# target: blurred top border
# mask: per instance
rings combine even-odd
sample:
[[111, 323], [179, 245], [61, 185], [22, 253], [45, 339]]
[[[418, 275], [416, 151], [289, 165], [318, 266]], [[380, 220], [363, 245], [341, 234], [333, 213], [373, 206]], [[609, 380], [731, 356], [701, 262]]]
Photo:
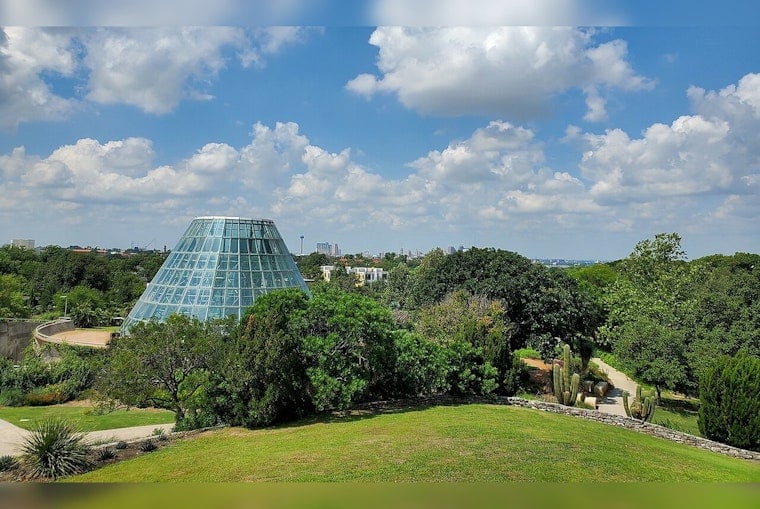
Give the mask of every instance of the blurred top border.
[[390, 25], [413, 26], [631, 26], [691, 27], [696, 26], [760, 26], [760, 10], [754, 0], [598, 0], [212, 0], [0, 0], [0, 24], [20, 26], [175, 26], [199, 25], [266, 26], [282, 25], [299, 26], [368, 26]]

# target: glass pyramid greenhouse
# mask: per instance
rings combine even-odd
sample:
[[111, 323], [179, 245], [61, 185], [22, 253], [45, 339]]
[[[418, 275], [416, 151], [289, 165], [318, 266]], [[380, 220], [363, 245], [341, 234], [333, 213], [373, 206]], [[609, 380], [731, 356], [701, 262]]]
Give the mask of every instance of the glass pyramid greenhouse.
[[307, 287], [294, 261], [273, 221], [264, 219], [246, 219], [234, 217], [199, 217], [194, 219], [158, 271], [122, 325], [121, 332], [125, 334], [135, 322], [153, 320], [163, 321], [174, 312], [206, 320], [234, 315], [240, 318], [256, 298], [272, 290], [292, 287], [301, 289], [308, 293]]

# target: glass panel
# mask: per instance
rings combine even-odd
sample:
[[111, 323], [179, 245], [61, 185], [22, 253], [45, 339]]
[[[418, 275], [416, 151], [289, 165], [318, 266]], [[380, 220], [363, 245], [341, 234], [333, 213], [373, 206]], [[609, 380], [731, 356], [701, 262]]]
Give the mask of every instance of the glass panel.
[[210, 300], [211, 290], [210, 289], [206, 289], [205, 288], [199, 290], [198, 295], [196, 302], [197, 305], [201, 305], [204, 306], [208, 305], [208, 304]]
[[240, 274], [236, 271], [228, 271], [227, 273], [226, 282], [226, 286], [229, 288], [238, 288], [239, 286], [239, 279], [238, 274]]
[[239, 295], [238, 290], [229, 290], [226, 291], [225, 306], [232, 306], [237, 307], [239, 304]]
[[223, 301], [224, 294], [224, 290], [222, 289], [214, 289], [211, 296], [211, 305], [222, 305]]
[[226, 271], [217, 271], [214, 278], [214, 287], [217, 288], [223, 288], [225, 285], [226, 275]]
[[241, 272], [240, 277], [240, 287], [243, 288], [251, 288], [252, 286], [252, 277], [250, 272]]
[[197, 295], [198, 290], [194, 288], [188, 288], [185, 293], [182, 300], [182, 304], [185, 305], [191, 305], [195, 304], [195, 300]]

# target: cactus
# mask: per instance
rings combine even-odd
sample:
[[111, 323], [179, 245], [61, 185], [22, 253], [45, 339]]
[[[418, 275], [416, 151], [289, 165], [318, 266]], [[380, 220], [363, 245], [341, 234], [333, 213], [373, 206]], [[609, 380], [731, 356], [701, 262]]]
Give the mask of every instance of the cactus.
[[628, 399], [629, 395], [627, 391], [623, 391], [623, 405], [627, 416], [646, 422], [651, 422], [654, 414], [656, 405], [654, 397], [648, 394], [646, 396], [642, 396], [642, 391], [640, 386], [637, 386], [636, 395], [630, 405]]
[[563, 349], [563, 365], [561, 368], [557, 363], [553, 367], [553, 382], [554, 394], [558, 402], [567, 406], [574, 406], [577, 399], [578, 391], [580, 384], [580, 375], [576, 373], [571, 375], [570, 360], [570, 349], [569, 345], [565, 345]]

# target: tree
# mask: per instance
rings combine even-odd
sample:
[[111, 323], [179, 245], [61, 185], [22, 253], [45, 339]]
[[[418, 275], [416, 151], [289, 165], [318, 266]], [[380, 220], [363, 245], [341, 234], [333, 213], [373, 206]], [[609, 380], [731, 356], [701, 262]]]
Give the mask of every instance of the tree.
[[390, 310], [371, 298], [331, 286], [317, 287], [309, 301], [305, 317], [306, 325], [303, 338], [303, 347], [308, 366], [307, 371], [313, 403], [317, 410], [336, 409], [345, 409], [356, 402], [368, 398], [385, 397], [392, 391], [395, 356], [392, 318]]
[[700, 405], [698, 422], [700, 431], [705, 437], [745, 449], [760, 451], [760, 384], [760, 359], [742, 353], [734, 357], [724, 356], [718, 359], [710, 368], [705, 371], [700, 384]]
[[600, 333], [624, 363], [631, 368], [637, 378], [656, 387], [658, 404], [662, 388], [689, 390], [686, 357], [688, 347], [687, 334], [693, 315], [692, 283], [693, 279], [692, 270], [683, 260], [685, 255], [680, 246], [680, 236], [675, 233], [668, 234], [664, 233], [638, 243], [631, 255], [620, 263], [620, 275], [608, 292], [607, 301], [609, 313], [606, 323], [600, 329]]
[[303, 416], [314, 410], [308, 390], [307, 364], [302, 346], [304, 319], [309, 299], [300, 289], [286, 289], [272, 292], [257, 298], [242, 320], [241, 324], [242, 330], [238, 338], [231, 342], [231, 346], [221, 365], [213, 373], [209, 399], [214, 411], [226, 423], [251, 427], [271, 425]]
[[184, 420], [189, 409], [195, 408], [195, 398], [201, 397], [208, 378], [210, 368], [218, 365], [216, 358], [224, 352], [226, 342], [235, 323], [228, 319], [205, 322], [182, 315], [173, 314], [163, 323], [153, 321], [135, 324], [130, 330], [129, 335], [120, 337], [112, 343], [109, 360], [98, 384], [103, 394], [126, 405], [151, 405], [169, 408], [174, 411], [177, 423]]
[[0, 317], [18, 317], [23, 318], [29, 316], [30, 310], [27, 304], [23, 291], [26, 285], [25, 281], [22, 277], [8, 274], [0, 274]]

